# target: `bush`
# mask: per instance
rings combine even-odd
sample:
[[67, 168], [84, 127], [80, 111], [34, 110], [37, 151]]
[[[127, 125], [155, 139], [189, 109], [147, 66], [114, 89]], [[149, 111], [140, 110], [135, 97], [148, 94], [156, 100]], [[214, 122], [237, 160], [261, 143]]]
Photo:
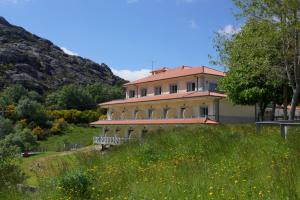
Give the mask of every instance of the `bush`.
[[56, 108], [66, 109], [75, 108], [80, 110], [84, 110], [95, 106], [93, 100], [92, 96], [82, 87], [77, 85], [68, 85], [66, 86], [65, 86], [61, 89], [51, 94], [47, 97], [46, 102], [49, 106]]
[[39, 126], [35, 127], [32, 131], [32, 134], [36, 136], [38, 136], [36, 137], [40, 140], [45, 139], [46, 136], [45, 131], [40, 127]]
[[16, 155], [18, 152], [17, 147], [13, 145], [11, 145], [3, 140], [0, 143], [0, 189], [6, 188], [11, 186], [15, 186], [15, 184], [20, 183], [25, 180], [25, 176], [23, 172], [21, 171], [20, 166], [16, 157]]
[[112, 86], [105, 84], [99, 83], [94, 84], [85, 87], [76, 85], [71, 85], [65, 86], [61, 89], [47, 96], [46, 101], [47, 105], [54, 109], [73, 109], [84, 110], [96, 108], [97, 104], [105, 101], [109, 101], [115, 99], [120, 99], [125, 97], [125, 91], [122, 87], [118, 86]]
[[88, 190], [91, 183], [91, 177], [88, 173], [84, 172], [81, 170], [75, 170], [77, 171], [70, 172], [63, 176], [59, 178], [57, 182], [58, 188], [60, 188], [63, 193], [70, 197], [77, 198], [81, 198], [88, 199], [89, 195]]
[[71, 123], [76, 123], [74, 124], [83, 123], [89, 123], [98, 120], [101, 116], [101, 114], [95, 111], [89, 110], [85, 111], [81, 111], [73, 109], [69, 110], [58, 110], [48, 111], [48, 118], [52, 119], [53, 120], [62, 118], [65, 119], [66, 122]]
[[61, 118], [56, 120], [55, 120], [50, 130], [51, 133], [55, 135], [58, 134], [60, 134], [65, 127], [66, 123], [64, 119], [65, 118]]
[[0, 139], [13, 132], [13, 124], [11, 120], [1, 117], [0, 118]]
[[31, 130], [27, 128], [23, 128], [22, 126], [17, 126], [15, 129], [15, 133], [7, 135], [5, 138], [5, 142], [10, 145], [12, 146], [16, 146], [22, 151], [28, 150], [32, 150], [37, 147], [37, 138], [36, 136], [32, 134]]
[[38, 124], [38, 125], [45, 126], [47, 122], [47, 120], [45, 112], [41, 104], [36, 101], [33, 101], [28, 98], [24, 98], [23, 100], [22, 98], [15, 109], [16, 117], [19, 119], [27, 119], [31, 122], [34, 122]]

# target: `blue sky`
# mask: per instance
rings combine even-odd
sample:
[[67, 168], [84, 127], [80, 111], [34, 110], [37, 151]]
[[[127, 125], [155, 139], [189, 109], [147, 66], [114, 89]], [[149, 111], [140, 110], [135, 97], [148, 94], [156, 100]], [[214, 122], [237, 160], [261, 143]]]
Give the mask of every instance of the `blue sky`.
[[[110, 66], [116, 74], [131, 80], [145, 76], [151, 68], [152, 61], [154, 61], [154, 68], [165, 66], [172, 67], [184, 65], [194, 66], [205, 65], [210, 66], [208, 55], [215, 55], [213, 44], [214, 33], [220, 31], [230, 34], [238, 30], [240, 25], [233, 15], [235, 7], [230, 0], [0, 0], [0, 14], [13, 24], [18, 25], [37, 35], [50, 40], [69, 53], [74, 53], [100, 63], [104, 62]], [[219, 69], [217, 65], [212, 67]]]

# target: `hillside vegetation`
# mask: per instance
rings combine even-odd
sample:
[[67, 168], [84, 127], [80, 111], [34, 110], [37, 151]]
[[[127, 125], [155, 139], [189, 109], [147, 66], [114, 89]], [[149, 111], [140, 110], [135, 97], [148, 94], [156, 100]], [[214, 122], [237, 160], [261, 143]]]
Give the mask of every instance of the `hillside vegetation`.
[[83, 152], [65, 156], [44, 158], [40, 163], [34, 174], [38, 180], [39, 192], [25, 195], [14, 192], [1, 194], [0, 198], [13, 199], [67, 199], [227, 199], [300, 199], [300, 146], [299, 129], [290, 129], [288, 139], [284, 140], [280, 137], [278, 128], [265, 128], [261, 134], [256, 134], [254, 125], [219, 125], [217, 126], [199, 126], [154, 132], [139, 141], [133, 141], [104, 153], [96, 152]]

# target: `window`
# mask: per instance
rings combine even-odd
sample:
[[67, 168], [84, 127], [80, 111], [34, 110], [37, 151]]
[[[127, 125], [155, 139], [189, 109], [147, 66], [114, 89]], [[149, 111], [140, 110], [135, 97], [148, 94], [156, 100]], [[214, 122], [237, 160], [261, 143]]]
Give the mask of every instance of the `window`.
[[167, 119], [168, 118], [168, 114], [169, 108], [163, 108], [163, 119]]
[[185, 118], [185, 116], [186, 108], [184, 107], [180, 109], [180, 118]]
[[196, 90], [196, 86], [195, 82], [188, 82], [187, 85], [187, 92], [191, 91], [195, 91]]
[[216, 91], [217, 89], [217, 83], [209, 83], [209, 91]]
[[129, 93], [129, 98], [134, 98], [135, 96], [135, 90], [130, 90]]
[[159, 85], [159, 87], [155, 87], [154, 91], [155, 93], [155, 95], [161, 95], [162, 91], [162, 89]]
[[148, 112], [148, 119], [152, 119], [153, 117], [153, 109], [149, 109]]
[[200, 117], [208, 117], [208, 107], [206, 106], [201, 106], [200, 109]]
[[147, 89], [146, 88], [142, 88], [141, 91], [141, 97], [147, 96]]
[[134, 114], [133, 118], [136, 119], [138, 119], [138, 110], [136, 110], [138, 109], [134, 110]]
[[177, 93], [177, 88], [178, 90], [177, 85], [178, 84], [171, 84], [170, 87], [170, 94], [175, 93]]

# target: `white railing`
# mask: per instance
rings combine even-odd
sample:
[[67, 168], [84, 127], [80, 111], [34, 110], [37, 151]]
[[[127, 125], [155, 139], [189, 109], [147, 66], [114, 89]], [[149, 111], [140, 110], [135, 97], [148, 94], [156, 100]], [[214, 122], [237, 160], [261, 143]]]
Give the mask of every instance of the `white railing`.
[[100, 137], [95, 137], [93, 138], [93, 142], [94, 144], [103, 145], [119, 145], [123, 143], [123, 142], [128, 140], [127, 138], [115, 137], [117, 136], [112, 137], [102, 136], [98, 136]]

